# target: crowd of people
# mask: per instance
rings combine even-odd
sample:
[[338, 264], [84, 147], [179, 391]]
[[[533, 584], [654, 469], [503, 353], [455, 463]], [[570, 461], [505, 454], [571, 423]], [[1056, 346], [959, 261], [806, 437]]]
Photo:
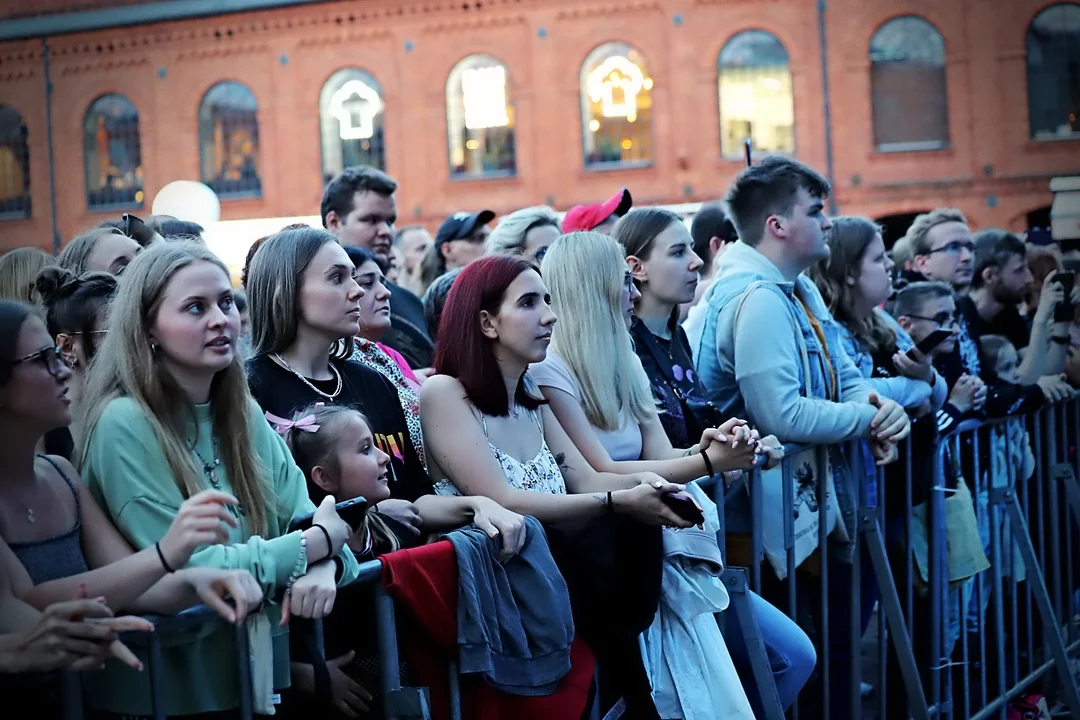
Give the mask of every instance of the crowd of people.
[[[923, 520], [932, 474], [930, 452], [911, 454], [921, 466], [906, 474], [897, 459], [902, 440], [927, 449], [966, 420], [1016, 416], [1072, 396], [1080, 380], [1080, 329], [1071, 310], [1080, 298], [1059, 248], [1033, 248], [1003, 229], [972, 230], [961, 212], [943, 207], [917, 217], [903, 238], [887, 238], [870, 218], [826, 216], [829, 184], [811, 167], [770, 155], [739, 173], [723, 201], [706, 204], [689, 225], [664, 208], [634, 208], [630, 191], [560, 214], [548, 206], [527, 207], [498, 218], [489, 210], [455, 212], [431, 235], [421, 226], [397, 228], [396, 181], [371, 167], [349, 167], [325, 187], [321, 227], [290, 226], [253, 244], [238, 287], [191, 222], [126, 215], [72, 239], [57, 257], [25, 247], [0, 256], [0, 433], [6, 438], [0, 492], [0, 680], [34, 691], [45, 709], [58, 701], [56, 670], [96, 671], [82, 687], [92, 718], [148, 717], [152, 712], [144, 646], [121, 643], [120, 633], [152, 629], [138, 614], [170, 614], [205, 603], [223, 618], [168, 640], [161, 653], [168, 715], [233, 718], [239, 706], [234, 624], [248, 633], [254, 711], [288, 717], [361, 716], [381, 708], [371, 592], [351, 584], [364, 560], [400, 558], [448, 538], [459, 557], [459, 636], [484, 638], [461, 646], [462, 672], [478, 672], [498, 691], [533, 701], [559, 692], [576, 669], [599, 683], [560, 707], [576, 718], [598, 704], [626, 718], [755, 718], [765, 714], [744, 636], [720, 633], [713, 616], [729, 609], [722, 568], [749, 563], [750, 500], [746, 490], [730, 492], [721, 509], [694, 482], [705, 477], [737, 489], [748, 469], [761, 470], [768, 506], [761, 591], [749, 600], [783, 708], [799, 702], [804, 717], [848, 718], [853, 623], [836, 621], [821, 638], [820, 615], [844, 616], [858, 576], [863, 632], [880, 593], [873, 571], [854, 575], [855, 508], [884, 466], [885, 538], [898, 587], [927, 581], [906, 574], [916, 543], [902, 528], [907, 509]], [[982, 631], [974, 588], [989, 552], [988, 486], [957, 461], [950, 464], [950, 489], [969, 496], [969, 513], [950, 514], [949, 539], [975, 534], [949, 578], [965, 589], [949, 616], [949, 641]], [[829, 446], [827, 473], [837, 512], [800, 516], [830, 524], [830, 546], [818, 548], [814, 532], [797, 542], [794, 568], [769, 540], [787, 506], [812, 496], [816, 469], [799, 475], [795, 498], [780, 497], [784, 444]], [[996, 450], [1026, 480], [1034, 466], [1023, 422], [1013, 421]], [[821, 709], [811, 677], [826, 647], [830, 658], [831, 707]], [[313, 619], [323, 619], [325, 659], [306, 644]], [[799, 617], [785, 615], [790, 573], [799, 576]], [[928, 640], [911, 638], [920, 668], [930, 666]], [[356, 497], [368, 504], [358, 521], [337, 504]], [[915, 625], [931, 611], [928, 598], [915, 595]], [[889, 659], [890, 682], [903, 683], [895, 653]], [[888, 712], [910, 717], [902, 699]]]

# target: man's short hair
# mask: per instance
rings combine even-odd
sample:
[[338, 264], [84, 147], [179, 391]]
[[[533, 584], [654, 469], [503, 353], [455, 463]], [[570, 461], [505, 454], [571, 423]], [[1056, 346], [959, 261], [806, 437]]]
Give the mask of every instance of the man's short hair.
[[920, 281], [911, 283], [898, 292], [892, 303], [891, 314], [897, 318], [904, 316], [920, 315], [923, 307], [928, 301], [954, 296], [954, 290], [948, 283], [932, 281]]
[[1003, 268], [1011, 256], [1017, 255], [1023, 259], [1026, 259], [1026, 247], [1023, 241], [1014, 234], [998, 228], [985, 228], [974, 234], [974, 273], [971, 286], [974, 290], [986, 284], [982, 276], [984, 271], [989, 267]]
[[330, 181], [325, 188], [320, 209], [323, 226], [327, 227], [327, 216], [332, 210], [342, 219], [352, 211], [354, 205], [353, 196], [358, 193], [371, 192], [384, 196], [391, 196], [397, 190], [397, 183], [383, 171], [370, 166], [350, 166]]
[[710, 248], [710, 242], [713, 237], [721, 238], [725, 242], [733, 242], [738, 238], [733, 224], [727, 214], [721, 202], [711, 202], [703, 205], [693, 218], [690, 230], [693, 241], [693, 250], [707, 265], [712, 259], [712, 252]]
[[736, 178], [726, 198], [726, 203], [739, 238], [750, 246], [756, 246], [762, 239], [767, 218], [773, 215], [789, 215], [792, 211], [798, 190], [802, 187], [814, 198], [825, 198], [829, 195], [830, 185], [822, 176], [808, 166], [783, 156], [767, 156], [741, 172]]
[[908, 263], [912, 261], [914, 256], [911, 245], [906, 236], [898, 239], [893, 245], [890, 252], [890, 256], [893, 262], [897, 267], [902, 268]]
[[967, 218], [960, 210], [952, 208], [938, 208], [929, 212], [918, 215], [913, 222], [904, 237], [911, 250], [912, 256], [927, 255], [932, 249], [927, 238], [929, 232], [936, 226], [951, 222], [959, 222], [967, 225]]

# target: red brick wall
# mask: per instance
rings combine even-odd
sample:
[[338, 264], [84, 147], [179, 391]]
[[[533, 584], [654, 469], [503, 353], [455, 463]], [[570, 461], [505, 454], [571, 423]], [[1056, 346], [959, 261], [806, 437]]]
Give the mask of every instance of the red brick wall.
[[[639, 203], [671, 203], [719, 198], [741, 163], [720, 159], [715, 59], [726, 41], [740, 29], [759, 28], [773, 32], [788, 48], [794, 78], [796, 157], [824, 171], [826, 162], [823, 92], [815, 3], [801, 0], [489, 0], [483, 1], [355, 0], [51, 38], [54, 142], [58, 227], [64, 239], [108, 216], [86, 211], [81, 128], [86, 107], [103, 92], [123, 92], [139, 110], [147, 203], [170, 180], [199, 178], [197, 108], [204, 91], [221, 79], [246, 82], [259, 100], [263, 198], [222, 201], [223, 219], [316, 214], [322, 190], [317, 104], [320, 86], [336, 69], [352, 65], [371, 71], [384, 90], [388, 171], [399, 180], [401, 221], [434, 224], [456, 209], [488, 207], [500, 213], [544, 201], [562, 208], [607, 197], [621, 185], [631, 187]], [[947, 204], [961, 207], [979, 225], [1021, 226], [1026, 212], [1050, 204], [1049, 177], [1080, 172], [1080, 142], [1035, 143], [1028, 136], [1023, 31], [1045, 1], [828, 0], [828, 54], [836, 197], [840, 212], [883, 216]], [[875, 29], [888, 18], [913, 12], [937, 25], [946, 41], [950, 148], [927, 152], [881, 153], [874, 150], [867, 45]], [[653, 79], [654, 165], [646, 169], [586, 171], [582, 165], [578, 78], [580, 65], [590, 50], [609, 39], [630, 42], [646, 56]], [[518, 176], [504, 179], [449, 180], [444, 99], [446, 75], [457, 61], [473, 52], [489, 52], [507, 65], [518, 115]], [[20, 110], [30, 129], [34, 218], [0, 222], [0, 249], [31, 243], [51, 245], [41, 41], [0, 44], [0, 102]], [[45, 10], [63, 3], [34, 2]]]

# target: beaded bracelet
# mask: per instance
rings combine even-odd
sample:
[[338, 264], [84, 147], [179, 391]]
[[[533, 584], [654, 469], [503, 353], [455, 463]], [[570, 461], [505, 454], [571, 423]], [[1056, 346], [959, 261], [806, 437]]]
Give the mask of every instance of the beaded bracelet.
[[307, 556], [306, 539], [301, 533], [301, 543], [300, 552], [292, 573], [287, 582], [287, 587], [291, 587], [303, 574], [307, 563]]

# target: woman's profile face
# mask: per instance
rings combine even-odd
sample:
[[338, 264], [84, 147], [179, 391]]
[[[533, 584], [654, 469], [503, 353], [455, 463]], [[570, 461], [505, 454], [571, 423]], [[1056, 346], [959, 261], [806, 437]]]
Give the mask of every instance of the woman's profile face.
[[856, 289], [868, 306], [875, 307], [887, 301], [892, 293], [892, 272], [894, 265], [886, 252], [882, 237], [879, 232], [865, 249], [858, 264], [858, 276], [855, 280]]
[[86, 272], [96, 271], [103, 272], [116, 276], [121, 275], [142, 248], [136, 241], [118, 232], [104, 235], [96, 240], [92, 249], [87, 258], [84, 268]]
[[359, 333], [361, 312], [360, 303], [365, 292], [355, 280], [355, 267], [345, 251], [338, 243], [328, 241], [321, 247], [301, 274], [298, 298], [301, 324], [331, 341], [353, 337]]
[[[507, 289], [497, 315], [488, 318], [485, 333], [512, 355], [528, 363], [542, 362], [546, 356], [551, 339], [551, 333], [556, 317], [550, 307], [551, 296], [539, 273], [530, 269], [519, 274]], [[453, 331], [445, 327], [443, 331]]]
[[642, 290], [666, 304], [679, 304], [691, 302], [694, 298], [699, 280], [699, 271], [703, 264], [702, 260], [693, 250], [693, 243], [691, 235], [682, 222], [674, 222], [656, 236], [648, 260], [641, 261], [641, 272], [643, 283]]

